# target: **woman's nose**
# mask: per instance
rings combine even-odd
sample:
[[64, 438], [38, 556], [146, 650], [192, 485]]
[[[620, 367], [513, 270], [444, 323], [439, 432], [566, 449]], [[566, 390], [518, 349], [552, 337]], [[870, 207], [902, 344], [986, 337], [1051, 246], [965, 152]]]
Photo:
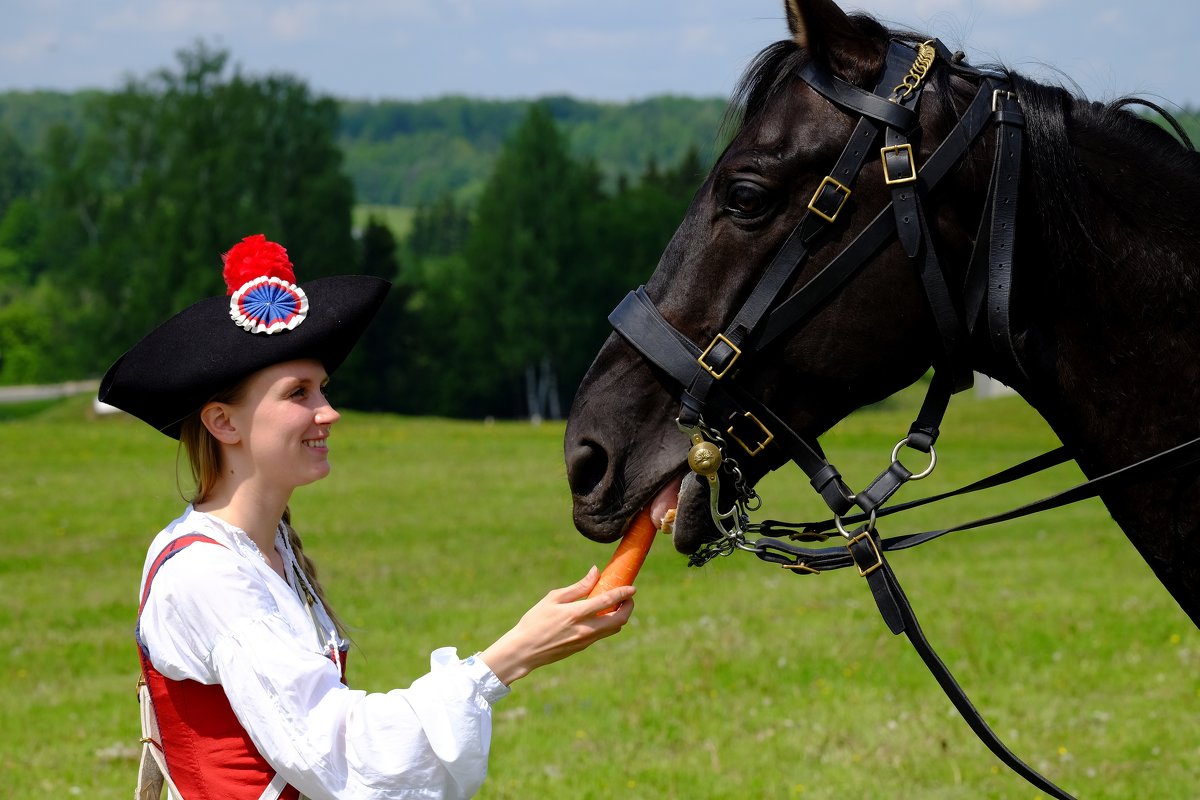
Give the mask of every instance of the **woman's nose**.
[[327, 402], [323, 406], [317, 409], [315, 413], [314, 420], [318, 425], [332, 425], [340, 419], [340, 413]]

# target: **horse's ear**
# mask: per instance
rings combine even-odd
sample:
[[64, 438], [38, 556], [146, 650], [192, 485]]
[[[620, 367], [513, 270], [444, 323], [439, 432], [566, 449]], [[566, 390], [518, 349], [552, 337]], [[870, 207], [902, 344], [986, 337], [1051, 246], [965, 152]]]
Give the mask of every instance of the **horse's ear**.
[[885, 53], [885, 42], [865, 31], [832, 0], [784, 0], [789, 29], [796, 44], [807, 51], [810, 57], [826, 64], [845, 79], [857, 83], [876, 73], [880, 67]]

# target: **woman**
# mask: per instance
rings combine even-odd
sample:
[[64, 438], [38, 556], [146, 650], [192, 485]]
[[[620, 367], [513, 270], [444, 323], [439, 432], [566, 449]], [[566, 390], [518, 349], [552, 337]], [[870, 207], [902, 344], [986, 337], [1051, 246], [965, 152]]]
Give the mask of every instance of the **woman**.
[[[204, 299], [159, 326], [117, 361], [103, 378], [98, 396], [183, 442], [198, 486], [190, 505], [150, 545], [144, 570], [137, 636], [143, 667], [143, 718], [148, 751], [159, 761], [173, 794], [186, 799], [470, 797], [486, 777], [492, 704], [506, 695], [512, 682], [620, 630], [633, 610], [631, 586], [586, 598], [598, 575], [594, 568], [576, 584], [551, 592], [491, 647], [463, 660], [449, 647], [432, 653], [432, 671], [405, 689], [370, 694], [344, 686], [346, 641], [290, 523], [288, 505], [293, 489], [327, 476], [329, 432], [340, 417], [323, 395], [328, 376], [340, 365], [383, 301], [389, 284], [368, 276], [334, 276], [297, 286], [285, 249], [261, 236], [247, 237], [224, 256], [228, 296]], [[619, 610], [605, 616], [597, 613], [615, 604]]]

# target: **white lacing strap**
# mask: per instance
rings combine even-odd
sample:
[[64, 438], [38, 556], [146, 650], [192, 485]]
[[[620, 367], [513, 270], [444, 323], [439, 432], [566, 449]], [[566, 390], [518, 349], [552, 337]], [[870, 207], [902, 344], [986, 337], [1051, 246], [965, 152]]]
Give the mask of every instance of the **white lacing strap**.
[[161, 745], [161, 738], [148, 685], [143, 681], [139, 681], [138, 690], [142, 735], [142, 749], [134, 798], [138, 800], [160, 800], [165, 782], [168, 789], [168, 797], [172, 800], [183, 800], [170, 778]]
[[278, 800], [278, 799], [288, 784], [281, 774], [276, 773], [271, 781], [260, 796], [259, 800]]

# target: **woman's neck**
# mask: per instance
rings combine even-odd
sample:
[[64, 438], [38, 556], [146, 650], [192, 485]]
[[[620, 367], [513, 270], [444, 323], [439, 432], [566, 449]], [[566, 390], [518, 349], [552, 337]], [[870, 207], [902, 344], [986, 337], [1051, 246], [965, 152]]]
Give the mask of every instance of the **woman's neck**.
[[276, 551], [275, 544], [279, 524], [286, 508], [289, 497], [282, 498], [266, 496], [247, 483], [242, 483], [233, 489], [218, 487], [203, 500], [194, 504], [196, 510], [213, 515], [245, 532], [276, 571], [282, 574], [283, 567], [282, 558]]

